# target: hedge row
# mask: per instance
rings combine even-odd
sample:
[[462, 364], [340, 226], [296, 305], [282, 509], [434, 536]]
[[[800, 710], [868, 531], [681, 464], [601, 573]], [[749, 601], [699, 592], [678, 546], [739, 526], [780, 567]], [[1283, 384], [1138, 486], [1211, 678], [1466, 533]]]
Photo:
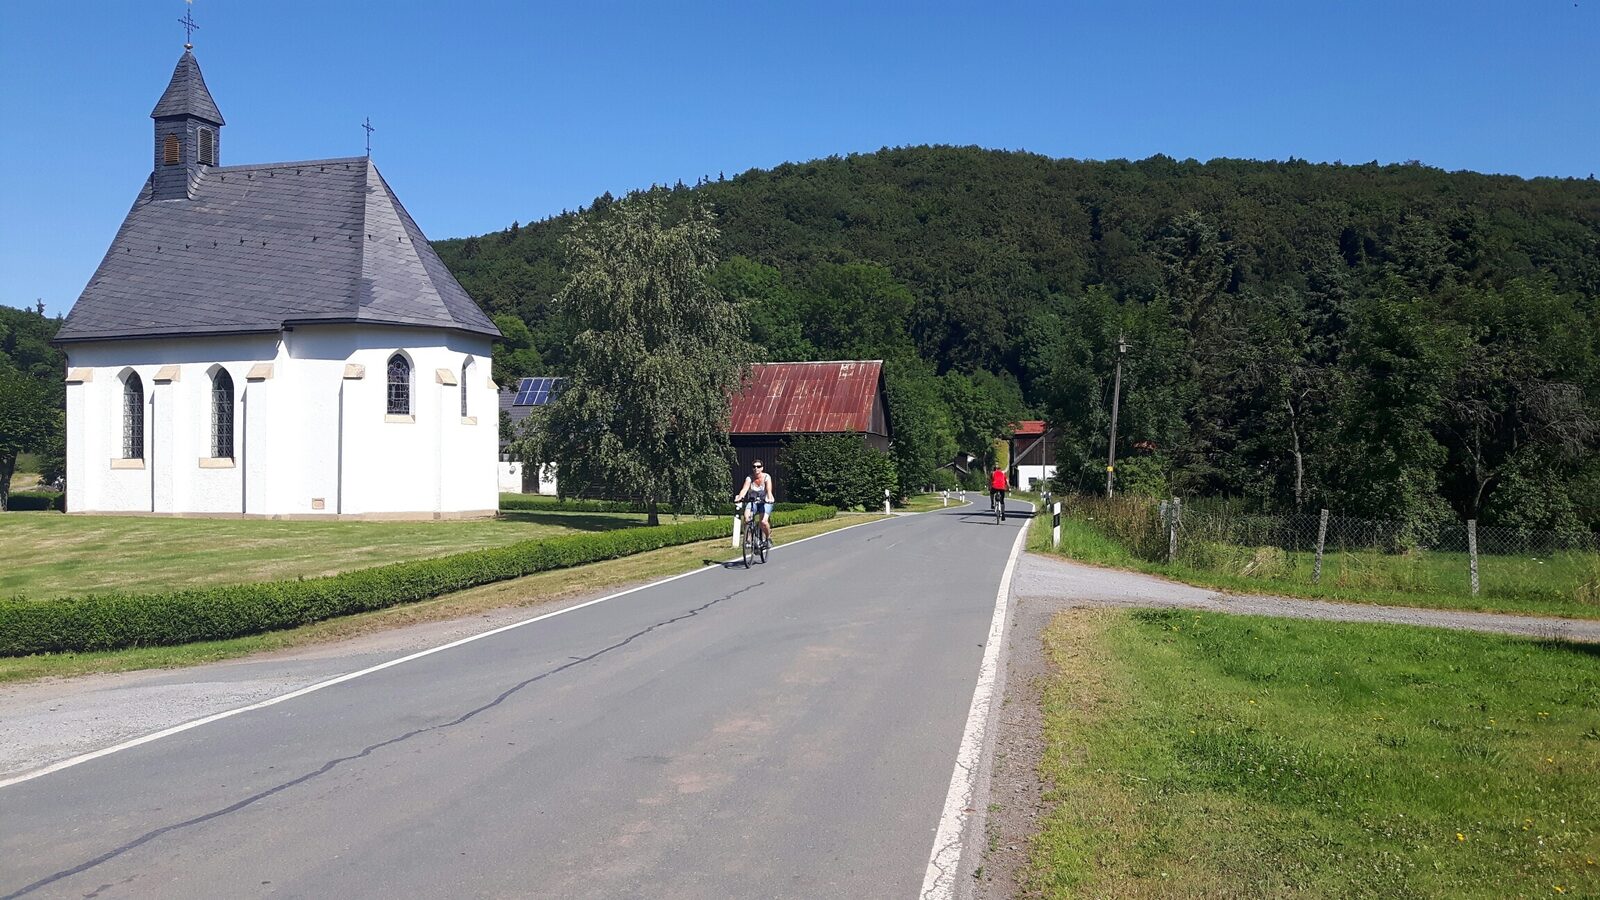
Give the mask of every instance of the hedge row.
[[[531, 540], [496, 548], [399, 563], [318, 578], [220, 586], [154, 594], [108, 593], [50, 600], [0, 599], [0, 656], [19, 656], [44, 652], [93, 651], [216, 640], [299, 626], [325, 619], [417, 601], [497, 581], [730, 535], [732, 515], [676, 524]], [[773, 515], [773, 525], [790, 525], [833, 518], [833, 509], [811, 506]]]
[[52, 491], [16, 491], [9, 495], [7, 507], [9, 511], [43, 511], [47, 510], [64, 511], [65, 507], [65, 494]]
[[[636, 501], [603, 500], [571, 498], [560, 499], [547, 495], [527, 495], [501, 494], [499, 505], [500, 511], [543, 511], [609, 513], [646, 513], [644, 505]], [[798, 510], [807, 507], [805, 503], [776, 503], [773, 512]], [[726, 511], [731, 519], [733, 505], [730, 497]], [[663, 515], [673, 514], [673, 510], [661, 509]]]

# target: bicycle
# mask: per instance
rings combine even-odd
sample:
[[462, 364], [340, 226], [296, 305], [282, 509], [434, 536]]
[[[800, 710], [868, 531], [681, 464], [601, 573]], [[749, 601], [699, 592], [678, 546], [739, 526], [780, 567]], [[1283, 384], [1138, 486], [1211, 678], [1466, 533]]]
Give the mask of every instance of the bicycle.
[[763, 565], [767, 560], [767, 555], [771, 540], [764, 534], [759, 518], [750, 517], [749, 508], [753, 500], [745, 499], [736, 502], [739, 517], [744, 523], [743, 537], [740, 543], [744, 566], [750, 569], [752, 557], [756, 557]]
[[1005, 516], [1005, 511], [1003, 495], [991, 490], [990, 494], [991, 498], [991, 507], [994, 514], [994, 518], [997, 525], [1003, 523]]

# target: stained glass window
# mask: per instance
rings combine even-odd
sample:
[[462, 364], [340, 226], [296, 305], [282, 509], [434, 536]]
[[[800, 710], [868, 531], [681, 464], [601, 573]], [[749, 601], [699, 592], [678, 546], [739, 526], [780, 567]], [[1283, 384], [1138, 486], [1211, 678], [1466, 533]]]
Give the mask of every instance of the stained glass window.
[[226, 370], [219, 369], [213, 377], [211, 410], [212, 438], [211, 456], [215, 458], [233, 458], [234, 388], [231, 377]]
[[123, 459], [144, 459], [144, 419], [143, 415], [144, 395], [141, 378], [135, 372], [130, 372], [124, 382], [123, 405]]
[[411, 363], [402, 355], [396, 352], [388, 361], [387, 413], [391, 415], [411, 415]]

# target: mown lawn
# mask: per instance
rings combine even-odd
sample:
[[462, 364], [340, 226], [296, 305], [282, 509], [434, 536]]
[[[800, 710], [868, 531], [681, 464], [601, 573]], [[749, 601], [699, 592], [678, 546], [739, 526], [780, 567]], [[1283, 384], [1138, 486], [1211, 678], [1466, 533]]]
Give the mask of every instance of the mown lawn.
[[404, 560], [423, 558], [566, 533], [603, 530], [643, 524], [642, 513], [508, 512], [499, 519], [425, 522], [335, 522], [71, 516], [48, 512], [19, 512], [0, 515], [0, 596], [24, 596], [35, 599], [74, 595], [99, 590], [150, 591], [222, 583], [237, 583], [323, 575]]
[[[1089, 521], [1063, 514], [1060, 554], [1080, 561], [1132, 569], [1227, 591], [1397, 605], [1600, 619], [1600, 554], [1569, 552], [1524, 556], [1480, 555], [1480, 593], [1472, 596], [1466, 554], [1433, 551], [1395, 554], [1329, 552], [1324, 556], [1321, 582], [1313, 583], [1313, 553], [1279, 553], [1266, 557], [1269, 563], [1252, 572], [1249, 548], [1242, 548], [1235, 557], [1205, 568], [1184, 563], [1166, 564], [1139, 559]], [[1030, 549], [1049, 553], [1049, 516], [1042, 516], [1030, 538]]]
[[1167, 896], [1529, 897], [1596, 896], [1600, 886], [1600, 648], [1397, 626], [1318, 623], [1166, 610], [1130, 612], [1103, 610], [1064, 613], [1045, 633], [1054, 672], [1044, 694], [1046, 750], [1041, 769], [1052, 805], [1032, 848], [1031, 892], [1046, 897]]

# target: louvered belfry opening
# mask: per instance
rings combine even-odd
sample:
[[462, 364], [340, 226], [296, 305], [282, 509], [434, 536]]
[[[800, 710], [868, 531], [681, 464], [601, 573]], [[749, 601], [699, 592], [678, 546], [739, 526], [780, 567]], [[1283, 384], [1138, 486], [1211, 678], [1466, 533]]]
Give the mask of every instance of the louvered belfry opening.
[[215, 130], [202, 127], [199, 131], [199, 162], [203, 165], [213, 166], [217, 164], [217, 135]]
[[176, 134], [169, 134], [164, 137], [162, 163], [169, 166], [179, 165], [181, 161], [181, 143]]

